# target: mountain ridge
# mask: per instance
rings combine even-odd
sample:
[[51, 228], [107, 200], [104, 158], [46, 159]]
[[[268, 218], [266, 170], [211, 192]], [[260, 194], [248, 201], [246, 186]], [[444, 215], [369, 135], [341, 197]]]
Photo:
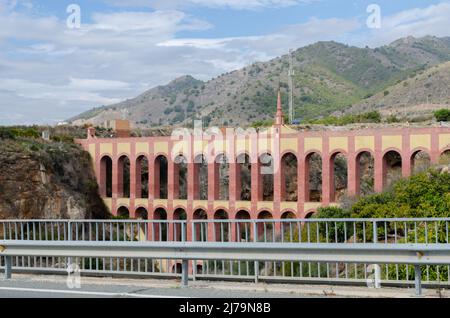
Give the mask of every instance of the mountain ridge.
[[[332, 41], [323, 41], [300, 48], [293, 52], [294, 69], [296, 73], [294, 77], [294, 99], [296, 118], [308, 119], [343, 113], [352, 109], [356, 110], [361, 103], [408, 79], [437, 65], [450, 61], [450, 38], [442, 38], [428, 36], [421, 38], [407, 37], [377, 48], [360, 48]], [[206, 125], [244, 126], [256, 121], [272, 120], [275, 109], [277, 88], [281, 88], [283, 95], [283, 104], [285, 111], [288, 104], [288, 84], [289, 55], [284, 55], [265, 62], [257, 62], [249, 66], [220, 75], [207, 81], [198, 80], [189, 75], [182, 76], [165, 85], [161, 85], [150, 89], [135, 98], [113, 105], [93, 109], [70, 119], [71, 124], [79, 125], [90, 123], [96, 125], [108, 120], [118, 118], [129, 119], [134, 127], [141, 128], [160, 126], [177, 126], [191, 123], [195, 119], [203, 119]]]

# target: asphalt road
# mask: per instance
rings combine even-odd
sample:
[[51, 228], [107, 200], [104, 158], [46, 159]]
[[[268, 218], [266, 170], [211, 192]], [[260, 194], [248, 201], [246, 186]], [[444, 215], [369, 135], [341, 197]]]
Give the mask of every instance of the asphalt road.
[[17, 278], [7, 281], [0, 279], [0, 298], [303, 298], [303, 296], [297, 295], [290, 293], [268, 292], [214, 289], [215, 288], [182, 288], [175, 285], [167, 287], [156, 286], [156, 287], [137, 285], [133, 283], [125, 283], [118, 280], [104, 279], [103, 284], [101, 279], [89, 279], [81, 284], [81, 288], [69, 289], [63, 277], [48, 277], [42, 278], [29, 276]]

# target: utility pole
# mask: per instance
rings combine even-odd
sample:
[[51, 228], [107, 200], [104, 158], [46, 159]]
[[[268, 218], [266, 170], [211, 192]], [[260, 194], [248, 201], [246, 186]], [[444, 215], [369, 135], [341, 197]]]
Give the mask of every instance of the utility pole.
[[295, 72], [293, 68], [293, 48], [289, 50], [290, 57], [289, 74], [288, 73], [289, 79], [289, 86], [290, 90], [289, 99], [289, 121], [292, 126], [294, 119], [293, 99], [293, 93], [294, 89], [293, 78], [295, 74]]

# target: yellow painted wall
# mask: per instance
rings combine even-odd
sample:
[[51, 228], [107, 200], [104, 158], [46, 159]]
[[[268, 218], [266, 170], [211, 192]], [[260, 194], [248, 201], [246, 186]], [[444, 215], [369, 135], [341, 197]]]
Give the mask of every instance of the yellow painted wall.
[[130, 143], [118, 143], [117, 148], [117, 153], [120, 154], [125, 154], [129, 155], [131, 152], [131, 147]]
[[348, 137], [331, 137], [329, 140], [329, 148], [330, 152], [332, 152], [338, 149], [344, 149], [342, 150], [348, 151]]
[[113, 147], [111, 143], [101, 143], [100, 146], [100, 153], [101, 155], [105, 154], [109, 154], [112, 155], [113, 151]]
[[410, 146], [411, 150], [416, 148], [423, 147], [421, 148], [431, 149], [431, 135], [411, 135], [410, 138]]
[[369, 149], [373, 151], [375, 150], [375, 141], [374, 136], [356, 136], [355, 139], [355, 149], [357, 152], [361, 150], [362, 149]]
[[312, 138], [305, 138], [304, 141], [304, 148], [305, 152], [306, 152], [317, 149], [317, 150], [322, 151], [323, 151], [323, 139], [320, 137], [316, 137]]
[[445, 148], [450, 147], [450, 134], [440, 134], [439, 137], [439, 147], [441, 150]]
[[382, 147], [383, 151], [384, 151], [389, 148], [396, 148], [400, 150], [402, 149], [402, 136], [382, 136]]

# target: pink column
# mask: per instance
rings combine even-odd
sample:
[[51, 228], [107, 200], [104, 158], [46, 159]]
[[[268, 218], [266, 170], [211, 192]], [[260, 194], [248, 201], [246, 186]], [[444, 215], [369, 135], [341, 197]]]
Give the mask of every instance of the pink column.
[[410, 136], [409, 132], [407, 132], [403, 134], [402, 143], [402, 150], [401, 154], [402, 160], [402, 175], [405, 179], [406, 178], [410, 176], [412, 172], [411, 158], [410, 151], [411, 151], [410, 146]]
[[359, 165], [357, 161], [357, 155], [355, 151], [355, 137], [350, 135], [349, 140], [349, 150], [347, 160], [348, 168], [347, 166], [348, 173], [347, 180], [348, 178], [347, 190], [349, 196], [357, 196], [359, 193]]
[[134, 160], [135, 164], [135, 169], [131, 169], [134, 170], [135, 178], [135, 182], [132, 182], [132, 187], [134, 187], [133, 191], [131, 191], [135, 196], [135, 198], [142, 198], [142, 159], [138, 160]]
[[382, 148], [381, 135], [376, 135], [375, 137], [375, 141], [374, 170], [374, 188], [375, 192], [379, 192], [378, 193], [383, 191], [384, 183], [384, 174], [385, 170], [383, 156]]
[[331, 160], [329, 154], [329, 141], [328, 136], [324, 136], [323, 139], [322, 165], [322, 204], [327, 206], [330, 202], [331, 186], [332, 173], [331, 172], [330, 162]]
[[432, 131], [431, 136], [431, 150], [430, 154], [431, 164], [439, 164], [440, 156], [441, 155], [439, 147], [439, 132], [438, 128], [434, 128]]

